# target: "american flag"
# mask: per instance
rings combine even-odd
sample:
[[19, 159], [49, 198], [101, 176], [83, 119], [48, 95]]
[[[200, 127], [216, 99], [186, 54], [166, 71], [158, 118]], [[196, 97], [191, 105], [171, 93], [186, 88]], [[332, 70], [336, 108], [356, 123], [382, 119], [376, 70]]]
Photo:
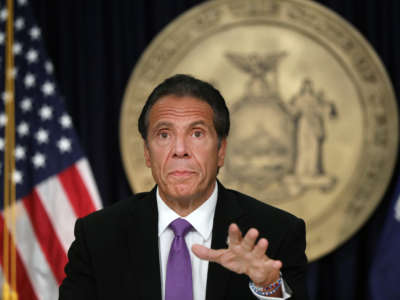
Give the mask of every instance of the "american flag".
[[375, 256], [370, 271], [369, 277], [370, 299], [375, 300], [396, 300], [400, 299], [400, 287], [399, 283], [400, 275], [400, 261], [399, 257], [400, 253], [400, 177], [398, 180], [394, 196], [391, 200], [390, 206], [380, 238]]
[[[73, 229], [76, 218], [83, 216], [101, 207], [101, 201], [87, 161], [79, 145], [70, 117], [65, 109], [53, 75], [53, 67], [44, 51], [41, 30], [35, 23], [27, 0], [14, 1], [14, 39], [13, 48], [15, 67], [12, 72], [15, 84], [15, 147], [14, 152], [16, 164], [12, 177], [16, 185], [16, 235], [14, 239], [16, 248], [17, 292], [20, 299], [58, 299], [58, 287], [64, 277], [64, 267], [67, 261], [66, 253], [74, 238]], [[3, 212], [5, 129], [7, 121], [5, 106], [8, 96], [5, 90], [4, 76], [5, 72], [6, 21], [9, 14], [4, 0], [0, 0], [0, 154], [0, 203]], [[2, 212], [0, 216], [0, 256], [3, 256], [3, 238], [4, 216]], [[0, 276], [0, 288], [4, 280], [3, 271]], [[3, 270], [3, 258], [0, 262]]]

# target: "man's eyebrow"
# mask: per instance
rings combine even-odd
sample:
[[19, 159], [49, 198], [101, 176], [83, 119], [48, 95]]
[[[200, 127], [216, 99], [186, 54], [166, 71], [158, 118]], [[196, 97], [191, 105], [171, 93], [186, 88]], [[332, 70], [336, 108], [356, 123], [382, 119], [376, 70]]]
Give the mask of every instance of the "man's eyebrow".
[[202, 120], [197, 120], [199, 121], [195, 121], [189, 125], [192, 127], [198, 125], [202, 125], [207, 126], [206, 122], [205, 122]]
[[[164, 121], [160, 121], [160, 122], [156, 124], [152, 130], [152, 131], [156, 131], [161, 128], [164, 127], [165, 127], [169, 128], [174, 126], [172, 122]], [[189, 127], [192, 127], [200, 125], [208, 127], [207, 123], [203, 120], [198, 120], [189, 124]]]
[[160, 121], [162, 122], [157, 123], [155, 127], [154, 128], [155, 130], [160, 128], [161, 127], [171, 127], [172, 125], [172, 123], [170, 122], [164, 121]]

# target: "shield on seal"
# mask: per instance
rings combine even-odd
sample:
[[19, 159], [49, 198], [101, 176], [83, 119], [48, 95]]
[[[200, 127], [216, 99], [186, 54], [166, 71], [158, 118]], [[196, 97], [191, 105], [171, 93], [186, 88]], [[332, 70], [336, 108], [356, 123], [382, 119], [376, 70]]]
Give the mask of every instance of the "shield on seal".
[[294, 137], [294, 125], [291, 117], [280, 98], [277, 78], [277, 66], [279, 62], [286, 54], [282, 52], [273, 54], [261, 55], [254, 53], [249, 55], [236, 53], [229, 53], [225, 56], [237, 67], [250, 75], [242, 97], [235, 104], [231, 109], [232, 117], [232, 130], [236, 134], [230, 138], [226, 163], [226, 171], [239, 182], [250, 184], [256, 189], [264, 188], [275, 182], [283, 179], [293, 169], [294, 159], [293, 145]]
[[226, 158], [226, 171], [240, 182], [245, 182], [257, 189], [264, 188], [275, 182], [283, 179], [286, 175], [292, 171], [294, 163], [294, 125], [291, 117], [285, 108], [277, 95], [263, 96], [255, 97], [251, 92], [247, 91], [248, 95], [243, 96], [231, 110], [232, 116], [232, 130], [236, 134], [231, 137]]

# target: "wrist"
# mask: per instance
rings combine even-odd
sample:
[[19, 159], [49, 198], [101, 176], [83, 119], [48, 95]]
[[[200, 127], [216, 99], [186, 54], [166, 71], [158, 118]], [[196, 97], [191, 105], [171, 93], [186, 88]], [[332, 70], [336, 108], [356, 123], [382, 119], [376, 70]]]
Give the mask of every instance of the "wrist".
[[269, 296], [273, 295], [279, 291], [281, 287], [282, 283], [282, 279], [280, 275], [279, 278], [275, 281], [269, 284], [257, 285], [251, 281], [249, 285], [252, 290], [258, 295], [263, 296]]
[[282, 278], [281, 275], [280, 271], [279, 273], [276, 274], [276, 276], [271, 277], [267, 280], [266, 280], [259, 282], [253, 281], [254, 285], [261, 288], [263, 287], [267, 287], [275, 283], [280, 279]]

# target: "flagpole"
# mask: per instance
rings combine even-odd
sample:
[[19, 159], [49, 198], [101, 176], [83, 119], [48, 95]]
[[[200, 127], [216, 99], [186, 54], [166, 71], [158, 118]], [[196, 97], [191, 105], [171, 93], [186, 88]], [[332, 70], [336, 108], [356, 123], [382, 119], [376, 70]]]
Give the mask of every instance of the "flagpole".
[[3, 266], [4, 272], [3, 295], [3, 300], [17, 300], [18, 296], [16, 290], [16, 252], [14, 238], [16, 234], [16, 218], [15, 214], [16, 194], [15, 180], [13, 178], [15, 170], [15, 103], [14, 66], [13, 44], [14, 46], [14, 34], [13, 30], [14, 20], [13, 0], [7, 0], [7, 10], [8, 14], [6, 28], [6, 47], [5, 90], [6, 94], [5, 106], [7, 121], [5, 131], [5, 150], [4, 193], [4, 230], [3, 234], [4, 238], [3, 247]]
[[4, 169], [4, 201], [3, 205], [4, 209], [3, 242], [3, 266], [4, 280], [2, 293], [4, 293], [2, 299], [9, 300], [10, 289], [8, 284], [9, 278], [9, 247], [8, 243], [9, 241], [7, 225], [8, 221], [8, 210], [10, 197], [9, 195], [10, 193], [9, 189], [10, 187], [9, 182], [10, 172], [9, 167], [10, 158], [9, 160], [10, 153], [9, 130], [8, 121], [9, 115], [9, 106], [8, 102], [9, 98], [8, 91], [8, 85], [9, 79], [8, 80], [9, 65], [9, 55], [10, 41], [11, 37], [9, 33], [10, 13], [9, 1], [7, 1], [7, 9], [8, 15], [6, 25], [6, 64], [4, 77], [5, 79], [5, 108], [6, 114], [5, 135]]

